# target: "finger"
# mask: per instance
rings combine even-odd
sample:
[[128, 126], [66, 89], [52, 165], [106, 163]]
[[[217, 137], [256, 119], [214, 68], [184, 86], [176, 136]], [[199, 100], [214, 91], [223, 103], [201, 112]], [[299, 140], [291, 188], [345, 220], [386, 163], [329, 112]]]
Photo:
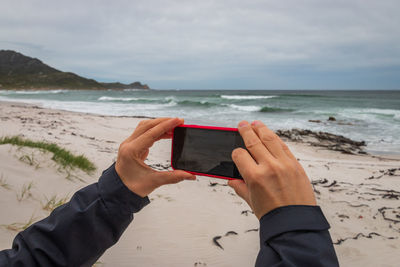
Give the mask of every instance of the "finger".
[[140, 136], [138, 137], [134, 140], [135, 144], [139, 150], [148, 148], [152, 146], [154, 142], [158, 140], [159, 138], [173, 129], [177, 126], [183, 123], [183, 120], [178, 118], [175, 118], [164, 121], [163, 121], [147, 131]]
[[251, 171], [258, 167], [257, 163], [254, 160], [248, 152], [248, 151], [242, 148], [236, 148], [232, 153], [232, 159], [234, 162], [240, 173], [245, 181], [247, 180], [250, 175]]
[[239, 132], [243, 139], [246, 147], [250, 152], [252, 156], [253, 156], [257, 163], [261, 163], [267, 161], [269, 156], [270, 158], [271, 156], [264, 144], [261, 141], [250, 125], [247, 121], [241, 121], [238, 126], [238, 128]]
[[133, 133], [131, 135], [126, 141], [129, 142], [146, 132], [148, 130], [154, 127], [160, 123], [167, 120], [172, 119], [170, 118], [155, 118], [157, 119], [145, 120], [140, 121]]
[[228, 180], [228, 185], [232, 188], [233, 188], [237, 195], [238, 195], [247, 202], [250, 207], [251, 207], [250, 200], [249, 191], [244, 181], [240, 180], [230, 180], [229, 182]]
[[161, 136], [159, 139], [170, 139], [172, 138], [174, 129], [171, 130]]
[[156, 141], [163, 139], [171, 139], [172, 138], [172, 134], [170, 133], [166, 133], [164, 134], [157, 139]]
[[282, 148], [282, 146], [279, 140], [281, 139], [276, 135], [276, 134], [260, 121], [257, 120], [252, 123], [252, 127], [256, 133], [259, 138], [268, 150], [275, 158], [279, 158], [286, 157], [286, 155]]
[[176, 170], [172, 171], [166, 171], [158, 172], [154, 173], [158, 185], [160, 186], [168, 184], [174, 184], [180, 182], [184, 180], [196, 180], [196, 176], [187, 172], [180, 170]]
[[297, 162], [297, 159], [290, 150], [288, 146], [282, 141], [283, 140], [279, 138], [283, 151], [285, 152], [287, 156], [293, 160], [296, 160]]

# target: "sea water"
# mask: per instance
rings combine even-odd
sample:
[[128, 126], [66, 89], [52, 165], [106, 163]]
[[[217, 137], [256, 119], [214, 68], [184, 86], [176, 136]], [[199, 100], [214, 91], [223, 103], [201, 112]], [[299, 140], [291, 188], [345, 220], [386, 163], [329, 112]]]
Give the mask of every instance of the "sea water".
[[[272, 130], [297, 128], [328, 132], [345, 136], [355, 140], [363, 140], [367, 142], [367, 151], [378, 153], [389, 153], [400, 154], [400, 91], [385, 91], [381, 90], [371, 91], [324, 91], [320, 90], [304, 91], [269, 90], [146, 90], [126, 89], [117, 91], [113, 90], [62, 90], [26, 91], [0, 90], [0, 100], [7, 101], [19, 101], [38, 104], [44, 107], [106, 115], [125, 116], [140, 116], [157, 117], [164, 116], [185, 118], [185, 122], [189, 124], [196, 124], [235, 127], [240, 120], [260, 120], [267, 124]], [[336, 121], [328, 121], [328, 117], [335, 117]], [[310, 122], [310, 120], [319, 121], [321, 122]]]

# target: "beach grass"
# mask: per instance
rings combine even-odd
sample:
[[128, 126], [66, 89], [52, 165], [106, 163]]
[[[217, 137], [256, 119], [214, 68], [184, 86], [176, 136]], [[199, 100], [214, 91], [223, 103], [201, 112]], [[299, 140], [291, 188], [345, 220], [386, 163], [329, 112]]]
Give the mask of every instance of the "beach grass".
[[53, 196], [49, 198], [45, 197], [46, 199], [47, 200], [43, 203], [42, 204], [42, 209], [48, 211], [52, 212], [54, 209], [68, 202], [69, 197], [68, 196], [64, 197], [58, 197], [57, 195], [53, 195]]
[[4, 187], [2, 188], [9, 190], [11, 189], [11, 185], [9, 184], [8, 183], [6, 179], [3, 175], [3, 174], [2, 172], [0, 179], [0, 187]]
[[73, 154], [69, 151], [61, 147], [56, 144], [42, 141], [35, 141], [27, 139], [24, 139], [18, 136], [13, 136], [11, 137], [4, 137], [0, 139], [0, 144], [8, 144], [15, 145], [21, 147], [26, 147], [37, 148], [46, 151], [52, 152], [53, 154], [52, 160], [59, 164], [65, 168], [78, 168], [88, 173], [93, 172], [96, 168], [94, 164], [83, 155], [78, 156]]
[[34, 186], [34, 183], [32, 182], [28, 183], [24, 183], [19, 193], [17, 193], [17, 199], [20, 203], [23, 200], [28, 198], [32, 196], [31, 190]]
[[21, 156], [20, 158], [19, 156], [19, 160], [30, 165], [31, 166], [35, 166], [35, 170], [36, 169], [40, 168], [40, 166], [39, 162], [37, 162], [34, 156], [34, 153], [31, 153], [31, 155], [26, 154]]
[[8, 230], [18, 232], [22, 231], [28, 228], [32, 223], [36, 221], [36, 220], [33, 215], [32, 215], [28, 221], [24, 223], [13, 223], [6, 225], [0, 225], [3, 227], [7, 229]]

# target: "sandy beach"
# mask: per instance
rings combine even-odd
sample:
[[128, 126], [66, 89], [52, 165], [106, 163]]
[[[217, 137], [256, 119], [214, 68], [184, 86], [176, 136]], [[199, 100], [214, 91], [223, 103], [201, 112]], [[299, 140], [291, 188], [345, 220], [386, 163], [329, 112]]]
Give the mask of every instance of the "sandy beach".
[[[135, 219], [115, 246], [111, 248], [99, 259], [97, 266], [253, 266], [259, 249], [258, 221], [244, 201], [237, 196], [224, 180], [198, 176], [196, 181], [185, 181], [177, 185], [170, 185], [158, 189], [149, 196], [151, 204], [135, 215]], [[97, 170], [90, 175], [80, 170], [64, 171], [51, 159], [52, 155], [35, 149], [21, 148], [9, 145], [0, 145], [0, 249], [10, 248], [13, 240], [19, 229], [48, 215], [51, 209], [45, 205], [49, 199], [67, 200], [78, 189], [97, 181], [102, 171], [115, 161], [119, 145], [134, 129], [142, 118], [104, 116], [49, 109], [22, 103], [0, 102], [0, 137], [17, 135], [37, 141], [53, 142], [77, 154], [83, 154], [96, 164]], [[317, 199], [331, 225], [330, 231], [341, 266], [399, 266], [400, 257], [400, 155], [351, 155], [312, 146], [303, 143], [287, 142], [290, 148], [300, 161], [312, 182]], [[168, 169], [170, 164], [170, 140], [162, 140], [154, 145], [146, 162], [155, 169]], [[223, 249], [212, 243], [215, 236], [222, 236], [219, 242]], [[237, 235], [224, 235], [233, 230]]]

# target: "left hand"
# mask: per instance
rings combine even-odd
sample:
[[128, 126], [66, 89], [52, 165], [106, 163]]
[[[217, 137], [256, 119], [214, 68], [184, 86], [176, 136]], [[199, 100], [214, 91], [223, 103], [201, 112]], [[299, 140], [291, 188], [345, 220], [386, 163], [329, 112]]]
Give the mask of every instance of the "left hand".
[[197, 178], [192, 174], [181, 170], [167, 171], [155, 171], [143, 162], [149, 154], [149, 149], [157, 140], [171, 138], [173, 129], [177, 126], [183, 123], [183, 119], [175, 118], [158, 118], [156, 119], [140, 121], [137, 127], [131, 136], [121, 143], [119, 150], [115, 168], [123, 183], [133, 192], [142, 197], [146, 196], [159, 187], [166, 184], [172, 184], [180, 182], [184, 180], [194, 180]]

